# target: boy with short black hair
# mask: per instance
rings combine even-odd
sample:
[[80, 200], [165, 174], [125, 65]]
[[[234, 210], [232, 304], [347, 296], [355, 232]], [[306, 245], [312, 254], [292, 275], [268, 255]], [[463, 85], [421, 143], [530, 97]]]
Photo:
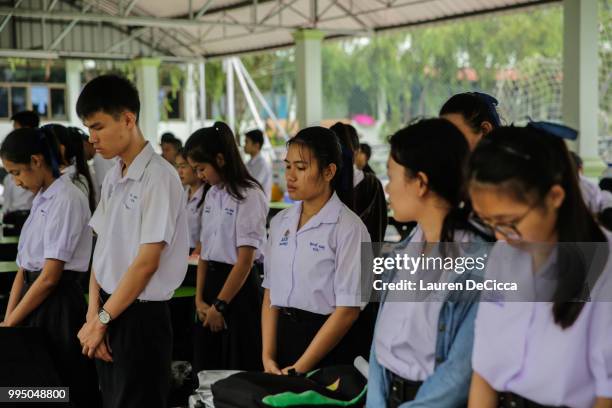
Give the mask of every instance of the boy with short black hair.
[[90, 222], [98, 237], [94, 253], [90, 283], [87, 322], [78, 334], [85, 355], [97, 358], [97, 368], [105, 407], [154, 407], [165, 408], [170, 385], [172, 338], [168, 301], [182, 281], [187, 270], [188, 235], [185, 193], [175, 169], [155, 153], [150, 143], [145, 140], [138, 126], [140, 104], [137, 90], [127, 79], [113, 75], [104, 75], [93, 80], [85, 86], [77, 102], [77, 113], [90, 132], [90, 140], [99, 154], [108, 159], [118, 156], [120, 160], [109, 171], [103, 183], [100, 202]]

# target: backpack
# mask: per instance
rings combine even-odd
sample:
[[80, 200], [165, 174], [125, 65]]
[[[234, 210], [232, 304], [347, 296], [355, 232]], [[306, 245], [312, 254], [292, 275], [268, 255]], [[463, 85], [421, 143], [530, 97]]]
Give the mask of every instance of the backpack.
[[356, 408], [365, 406], [367, 386], [367, 380], [355, 367], [348, 365], [340, 365], [316, 370], [304, 375], [277, 375], [258, 372], [241, 372], [212, 384], [213, 399], [216, 408], [256, 408], [285, 407], [301, 408], [305, 407], [331, 408], [339, 407]]

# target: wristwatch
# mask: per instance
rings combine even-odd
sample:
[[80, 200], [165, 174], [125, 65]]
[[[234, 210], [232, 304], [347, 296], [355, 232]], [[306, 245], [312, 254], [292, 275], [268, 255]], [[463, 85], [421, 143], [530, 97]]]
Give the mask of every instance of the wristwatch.
[[223, 315], [224, 316], [226, 315], [228, 307], [228, 303], [222, 300], [217, 298], [214, 302], [213, 305], [217, 311]]
[[111, 318], [110, 314], [103, 308], [101, 308], [98, 314], [99, 321], [104, 325], [108, 325], [112, 319]]

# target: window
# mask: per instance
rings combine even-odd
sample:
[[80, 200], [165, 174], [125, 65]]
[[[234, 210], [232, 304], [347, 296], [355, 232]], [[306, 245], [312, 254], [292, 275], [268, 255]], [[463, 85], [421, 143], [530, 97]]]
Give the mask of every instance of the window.
[[32, 86], [30, 89], [30, 102], [33, 110], [38, 113], [39, 117], [48, 117], [49, 107], [49, 91], [48, 87], [44, 86]]
[[27, 92], [27, 87], [11, 87], [11, 115], [18, 112], [28, 109]]
[[64, 84], [11, 83], [0, 83], [0, 119], [6, 119], [19, 112], [25, 110], [32, 110], [38, 113], [42, 120], [66, 120], [67, 116], [66, 105], [66, 92]]
[[54, 118], [67, 118], [65, 95], [65, 90], [62, 88], [50, 88], [51, 96], [51, 116]]
[[9, 118], [9, 88], [7, 87], [0, 87], [0, 118]]
[[160, 87], [159, 97], [160, 111], [160, 116], [162, 120], [179, 120], [183, 119], [183, 108], [182, 97], [183, 95], [181, 91], [177, 91], [173, 93], [171, 87]]

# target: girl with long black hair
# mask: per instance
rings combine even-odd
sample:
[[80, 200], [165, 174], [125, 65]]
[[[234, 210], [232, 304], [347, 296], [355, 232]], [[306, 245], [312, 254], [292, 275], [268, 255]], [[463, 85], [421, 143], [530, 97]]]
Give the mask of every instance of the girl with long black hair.
[[250, 175], [241, 159], [234, 136], [230, 128], [224, 122], [216, 122], [212, 127], [200, 129], [192, 134], [185, 145], [188, 161], [212, 186], [206, 195], [203, 208], [201, 232], [201, 252], [197, 272], [196, 312], [201, 323], [196, 325], [194, 356], [194, 368], [196, 372], [203, 369], [232, 369], [253, 370], [261, 368], [260, 323], [259, 312], [261, 305], [257, 275], [254, 261], [259, 259], [266, 237], [265, 229], [268, 206], [266, 197], [259, 183]]

